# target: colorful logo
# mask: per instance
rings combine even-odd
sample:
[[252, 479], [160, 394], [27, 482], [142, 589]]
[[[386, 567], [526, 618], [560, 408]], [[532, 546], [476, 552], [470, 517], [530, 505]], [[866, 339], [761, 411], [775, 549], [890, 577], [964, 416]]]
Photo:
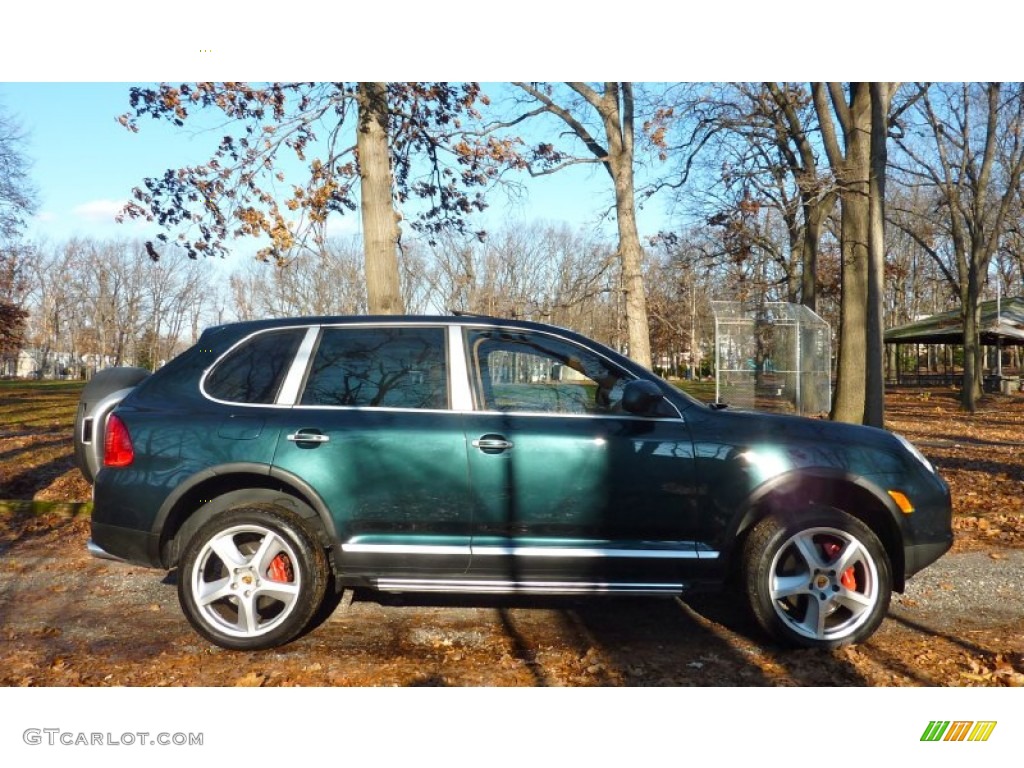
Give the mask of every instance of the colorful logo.
[[920, 741], [987, 741], [992, 733], [997, 723], [996, 721], [930, 721], [921, 737]]

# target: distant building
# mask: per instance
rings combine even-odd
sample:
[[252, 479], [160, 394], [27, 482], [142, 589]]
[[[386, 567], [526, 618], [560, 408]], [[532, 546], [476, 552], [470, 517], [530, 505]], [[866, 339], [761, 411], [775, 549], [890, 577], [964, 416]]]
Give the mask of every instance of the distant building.
[[18, 354], [16, 359], [12, 358], [4, 362], [6, 369], [2, 373], [6, 376], [15, 376], [21, 378], [44, 378], [48, 379], [67, 378], [79, 378], [82, 373], [82, 363], [81, 359], [69, 352], [51, 351], [47, 352], [37, 348], [24, 348]]

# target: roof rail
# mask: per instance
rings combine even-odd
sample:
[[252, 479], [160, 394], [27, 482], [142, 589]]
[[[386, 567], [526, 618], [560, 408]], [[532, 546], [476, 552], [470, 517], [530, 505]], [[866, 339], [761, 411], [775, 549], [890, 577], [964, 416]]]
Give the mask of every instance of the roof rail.
[[507, 319], [496, 316], [463, 310], [449, 310], [449, 312], [452, 316], [461, 317], [473, 317], [491, 319], [500, 320]]

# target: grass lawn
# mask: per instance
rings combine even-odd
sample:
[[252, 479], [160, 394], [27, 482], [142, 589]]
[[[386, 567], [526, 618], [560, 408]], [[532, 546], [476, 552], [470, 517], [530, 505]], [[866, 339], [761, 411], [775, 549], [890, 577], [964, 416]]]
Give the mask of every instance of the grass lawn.
[[73, 465], [73, 424], [79, 396], [85, 382], [0, 380], [0, 500], [15, 500], [43, 502], [87, 502], [90, 497], [90, 490]]

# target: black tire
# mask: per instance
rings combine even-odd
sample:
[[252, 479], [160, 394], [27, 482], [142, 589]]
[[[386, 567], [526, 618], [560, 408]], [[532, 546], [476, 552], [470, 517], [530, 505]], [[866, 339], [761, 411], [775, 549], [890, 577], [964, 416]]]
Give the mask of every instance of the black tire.
[[813, 648], [830, 649], [863, 641], [876, 630], [888, 611], [892, 588], [891, 568], [884, 547], [869, 528], [851, 515], [835, 509], [810, 507], [806, 513], [783, 517], [771, 515], [756, 525], [745, 542], [742, 561], [744, 590], [755, 619], [770, 634], [787, 644]]
[[[111, 394], [122, 391], [126, 394], [150, 375], [150, 371], [141, 368], [119, 367], [100, 370], [90, 379], [81, 392], [74, 427], [74, 461], [88, 483], [92, 484], [102, 461], [106, 418], [116, 405], [116, 401], [103, 403]], [[88, 444], [84, 443], [85, 421], [88, 417], [92, 420], [89, 425]]]
[[296, 638], [310, 623], [323, 603], [328, 582], [329, 569], [325, 551], [299, 518], [284, 508], [272, 505], [251, 505], [220, 513], [200, 527], [186, 544], [178, 575], [178, 596], [181, 607], [194, 629], [214, 644], [232, 650], [258, 650], [279, 646]]

